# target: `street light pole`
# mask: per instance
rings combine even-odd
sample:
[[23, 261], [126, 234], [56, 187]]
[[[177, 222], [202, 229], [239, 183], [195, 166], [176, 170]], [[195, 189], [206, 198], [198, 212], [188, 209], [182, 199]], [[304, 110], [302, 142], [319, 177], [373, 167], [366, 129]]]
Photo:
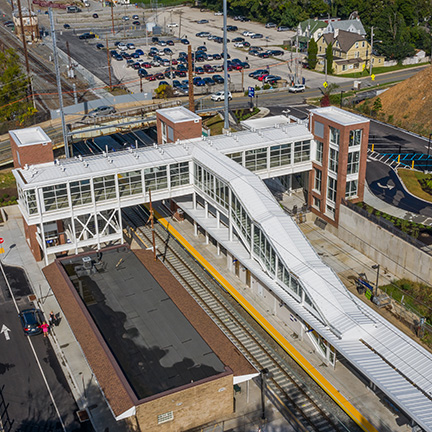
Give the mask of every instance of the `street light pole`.
[[380, 265], [378, 264], [376, 264], [372, 266], [372, 268], [377, 270], [376, 281], [375, 286], [375, 290], [374, 297], [377, 297], [378, 293], [378, 289], [379, 277]]
[[228, 86], [228, 82], [227, 59], [227, 4], [227, 0], [223, 0], [223, 36], [224, 56], [223, 60], [224, 66], [224, 129], [227, 130], [229, 129], [229, 109]]
[[266, 379], [267, 375], [269, 372], [268, 368], [265, 368], [260, 371], [261, 379], [261, 404], [262, 412], [261, 419], [264, 420], [266, 419], [265, 406], [265, 395], [266, 383]]
[[[431, 141], [432, 133], [430, 133], [429, 136], [428, 144], [427, 161], [427, 171], [429, 171], [429, 163], [430, 151]], [[432, 58], [432, 55], [431, 56]]]
[[372, 75], [372, 65], [373, 49], [373, 40], [374, 34], [373, 30], [374, 28], [372, 25], [371, 30], [371, 44], [370, 61], [370, 75]]

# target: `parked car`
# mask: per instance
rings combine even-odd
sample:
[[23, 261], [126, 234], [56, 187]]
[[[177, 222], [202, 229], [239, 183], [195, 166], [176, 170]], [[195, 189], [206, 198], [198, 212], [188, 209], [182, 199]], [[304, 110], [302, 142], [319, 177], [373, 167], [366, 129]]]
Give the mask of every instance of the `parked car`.
[[95, 13], [91, 16], [96, 19], [97, 18], [99, 17], [97, 13]]
[[[64, 29], [69, 29], [72, 27], [70, 25], [66, 23], [66, 24], [63, 25]], [[4, 24], [7, 26], [8, 26], [6, 23]], [[12, 21], [12, 25], [13, 27], [13, 23]]]
[[243, 31], [242, 35], [245, 36], [249, 36], [249, 37], [255, 34], [254, 32], [250, 31]]
[[277, 29], [278, 32], [289, 31], [290, 29], [289, 27], [285, 26], [279, 26]]
[[268, 72], [267, 69], [259, 69], [254, 71], [250, 73], [249, 72], [249, 77], [255, 78], [263, 73], [267, 73]]
[[193, 82], [194, 85], [197, 86], [205, 86], [205, 83], [201, 77], [194, 77]]
[[195, 35], [198, 37], [208, 37], [210, 34], [210, 32], [200, 32]]
[[129, 16], [124, 16], [123, 15], [122, 20], [127, 21], [130, 19]]
[[284, 51], [280, 50], [271, 50], [270, 53], [270, 55], [275, 56], [280, 56], [284, 55]]
[[209, 21], [205, 19], [200, 19], [202, 20], [198, 20], [197, 23], [198, 24], [205, 24], [209, 23]]
[[263, 38], [263, 35], [259, 33], [254, 33], [256, 34], [251, 35], [251, 39], [258, 39]]
[[152, 43], [156, 43], [159, 42], [159, 38], [154, 36], [152, 38]]
[[26, 309], [20, 312], [19, 316], [24, 333], [29, 336], [33, 336], [42, 333], [42, 328], [40, 327], [42, 323], [40, 311], [37, 309], [33, 308], [31, 309]]
[[203, 67], [202, 67], [199, 66], [195, 68], [195, 73], [198, 74], [204, 74], [205, 71], [204, 71]]
[[148, 73], [146, 69], [140, 68], [138, 71], [138, 75], [141, 77], [147, 77]]
[[[225, 93], [224, 91], [220, 91], [211, 95], [211, 100], [216, 101], [224, 101], [225, 99]], [[228, 100], [232, 100], [232, 96], [231, 92], [228, 92]]]
[[[4, 21], [4, 25], [7, 27], [14, 27], [14, 22], [10, 20], [9, 20], [5, 22]], [[69, 26], [70, 27], [66, 27], [69, 28], [71, 27], [68, 24], [64, 24]]]
[[98, 117], [110, 115], [116, 113], [116, 109], [112, 106], [99, 106], [91, 111], [85, 116], [83, 117], [89, 117], [93, 118]]
[[85, 33], [84, 33], [80, 35], [79, 34], [79, 39], [83, 40], [95, 38], [95, 34], [87, 32]]
[[170, 46], [174, 46], [174, 42], [171, 40], [169, 40], [165, 42], [168, 44], [166, 45]]
[[217, 84], [223, 84], [224, 82], [224, 78], [220, 75], [217, 74], [212, 77], [213, 81]]
[[167, 26], [169, 28], [174, 28], [178, 27], [178, 24], [173, 22], [174, 23], [168, 23]]
[[184, 38], [180, 40], [181, 43], [185, 45], [189, 45], [190, 43], [188, 39]]
[[239, 48], [243, 48], [244, 46], [243, 42], [236, 42], [235, 44], [234, 42], [234, 47]]
[[260, 52], [259, 54], [258, 52], [258, 57], [263, 58], [269, 58], [269, 54], [266, 52]]
[[121, 50], [126, 50], [128, 48], [126, 43], [120, 42], [117, 44], [117, 48]]
[[213, 14], [216, 16], [222, 16], [223, 14], [223, 12], [222, 11], [218, 11]]
[[137, 20], [139, 19], [139, 16], [135, 14], [135, 15], [132, 16], [132, 19]]
[[215, 85], [215, 83], [211, 77], [207, 77], [203, 78], [204, 83], [207, 85], [211, 86]]
[[246, 40], [242, 37], [237, 37], [233, 39], [232, 42], [238, 43], [239, 42], [243, 42]]
[[266, 83], [270, 82], [271, 81], [278, 81], [282, 79], [280, 76], [272, 75], [268, 75], [264, 77], [263, 82]]
[[238, 27], [233, 25], [229, 25], [228, 24], [227, 29], [228, 32], [233, 31], [237, 31], [238, 29]]
[[144, 51], [140, 49], [136, 49], [136, 51], [135, 51], [137, 54], [141, 56], [144, 55]]
[[266, 23], [265, 28], [276, 28], [276, 24], [271, 22], [267, 22], [269, 23]]
[[96, 43], [96, 48], [99, 49], [104, 49], [105, 48], [103, 44], [102, 43], [98, 43], [97, 45]]
[[288, 88], [289, 92], [293, 92], [295, 93], [300, 92], [304, 92], [305, 90], [305, 85], [301, 84], [293, 84], [295, 85], [291, 86]]
[[79, 7], [75, 6], [68, 6], [66, 9], [67, 13], [78, 13], [82, 11]]
[[210, 65], [207, 64], [203, 66], [204, 71], [207, 73], [214, 73], [214, 68]]
[[159, 46], [166, 46], [167, 44], [165, 41], [161, 40], [159, 40], [158, 43]]
[[131, 50], [135, 50], [135, 44], [133, 43], [127, 43], [127, 49]]
[[136, 26], [140, 26], [141, 25], [140, 21], [133, 21], [133, 23], [132, 24]]

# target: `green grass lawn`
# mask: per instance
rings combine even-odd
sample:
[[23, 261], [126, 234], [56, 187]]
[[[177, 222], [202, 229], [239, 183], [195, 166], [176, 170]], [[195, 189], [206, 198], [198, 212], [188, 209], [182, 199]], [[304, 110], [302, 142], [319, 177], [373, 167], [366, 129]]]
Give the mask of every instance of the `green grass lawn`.
[[[400, 65], [398, 64], [393, 66], [385, 67], [373, 67], [372, 72], [375, 75], [406, 69], [408, 69], [428, 64], [430, 63], [420, 63], [422, 64], [408, 65]], [[349, 78], [361, 78], [369, 76], [369, 70], [367, 67], [364, 71], [348, 74], [341, 74], [337, 76], [341, 76]]]
[[13, 175], [11, 171], [4, 171], [0, 172], [0, 189], [13, 188], [17, 187], [16, 186], [15, 178]]
[[408, 169], [399, 169], [398, 173], [407, 189], [414, 195], [422, 199], [432, 202], [432, 195], [423, 190], [420, 185], [419, 180], [425, 179], [432, 180], [432, 175], [428, 174], [423, 174], [423, 173]]

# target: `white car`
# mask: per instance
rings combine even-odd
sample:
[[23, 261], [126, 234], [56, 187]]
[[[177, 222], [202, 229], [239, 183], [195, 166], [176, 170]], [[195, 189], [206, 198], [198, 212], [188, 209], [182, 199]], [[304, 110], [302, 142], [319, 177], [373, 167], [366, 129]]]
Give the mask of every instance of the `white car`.
[[122, 42], [120, 42], [117, 46], [118, 49], [123, 50], [127, 50], [127, 44], [126, 44]]
[[167, 27], [170, 28], [174, 28], [178, 27], [178, 24], [176, 23], [171, 23], [167, 24]]
[[243, 48], [244, 46], [243, 42], [236, 42], [235, 44], [234, 42], [234, 47], [239, 48]]
[[[216, 101], [224, 101], [225, 99], [225, 95], [224, 91], [219, 91], [211, 95], [211, 100]], [[232, 99], [232, 95], [231, 92], [228, 92], [228, 100], [230, 100]]]
[[222, 16], [223, 14], [223, 12], [222, 11], [218, 11], [213, 14], [216, 16]]
[[300, 92], [304, 92], [305, 90], [305, 85], [301, 84], [296, 84], [294, 85], [289, 87], [289, 92], [295, 92], [293, 93]]
[[241, 34], [244, 36], [251, 36], [255, 34], [254, 32], [250, 31], [245, 31]]

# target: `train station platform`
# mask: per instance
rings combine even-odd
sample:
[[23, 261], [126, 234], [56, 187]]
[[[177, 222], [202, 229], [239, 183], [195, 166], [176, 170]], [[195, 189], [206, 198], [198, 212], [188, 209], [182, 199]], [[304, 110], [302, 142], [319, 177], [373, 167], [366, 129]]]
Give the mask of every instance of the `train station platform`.
[[[249, 302], [261, 313], [270, 324], [279, 331], [282, 335], [324, 378], [335, 387], [337, 391], [348, 401], [380, 432], [407, 432], [412, 430], [406, 418], [398, 411], [392, 411], [392, 407], [383, 394], [376, 393], [350, 369], [348, 363], [343, 360], [337, 362], [335, 368], [325, 365], [322, 358], [315, 354], [311, 346], [299, 340], [281, 319], [269, 312], [268, 304], [264, 302], [263, 298], [257, 295], [233, 273], [227, 269], [227, 257], [223, 254], [217, 254], [217, 248], [211, 241], [207, 242], [203, 227], [196, 232], [194, 225], [187, 221], [179, 222], [169, 216], [165, 207], [159, 207], [157, 210], [167, 217], [172, 225], [184, 238], [207, 261]], [[342, 249], [338, 248], [328, 261], [324, 260], [343, 280], [347, 280], [349, 271], [354, 274], [356, 266], [368, 266], [370, 260], [366, 257], [343, 243], [327, 232], [323, 230], [321, 242], [330, 245], [337, 243]], [[313, 223], [306, 223], [304, 232], [307, 236], [309, 231], [314, 232]], [[352, 257], [356, 265], [346, 257]], [[310, 226], [310, 230], [305, 228]]]

